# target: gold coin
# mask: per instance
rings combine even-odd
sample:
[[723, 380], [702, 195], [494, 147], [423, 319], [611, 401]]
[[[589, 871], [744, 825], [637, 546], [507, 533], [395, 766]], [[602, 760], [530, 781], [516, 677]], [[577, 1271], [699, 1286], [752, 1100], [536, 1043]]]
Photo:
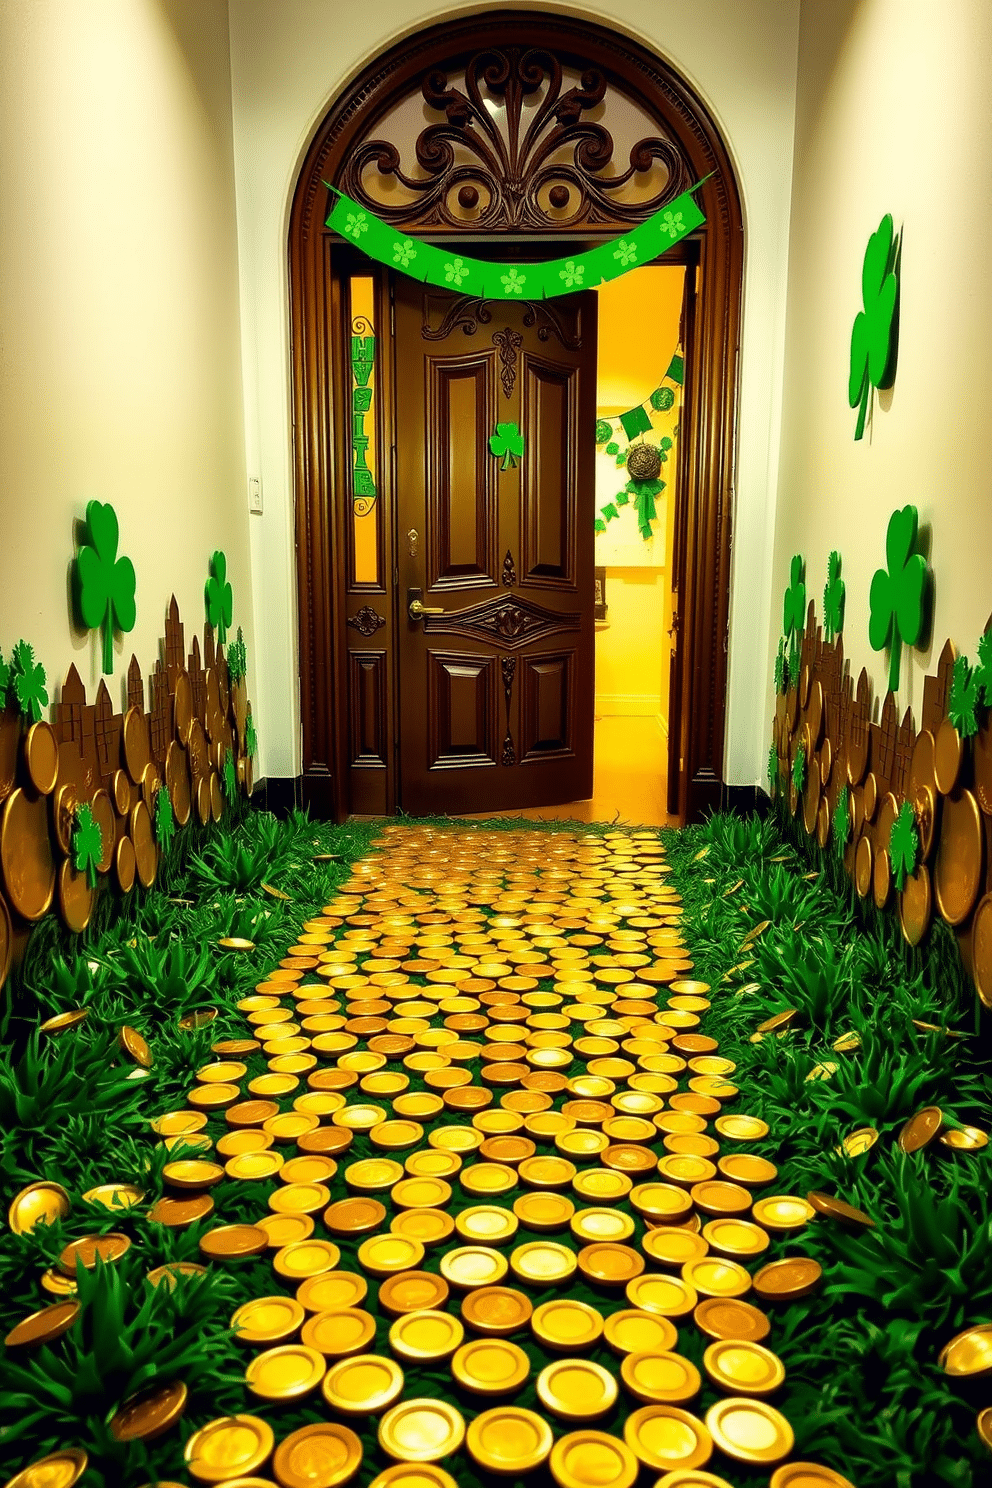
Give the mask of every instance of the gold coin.
[[549, 1232], [565, 1228], [574, 1213], [574, 1204], [565, 1196], [549, 1191], [537, 1191], [520, 1196], [514, 1201], [513, 1212], [519, 1222], [529, 1229]]
[[665, 1183], [647, 1183], [638, 1185], [632, 1189], [629, 1196], [632, 1207], [648, 1220], [668, 1224], [675, 1222], [688, 1215], [692, 1207], [691, 1197], [684, 1189]]
[[770, 1323], [765, 1314], [751, 1304], [737, 1299], [709, 1298], [699, 1303], [694, 1312], [694, 1320], [702, 1332], [713, 1339], [742, 1339], [756, 1342], [766, 1337], [770, 1330]]
[[55, 1035], [76, 1027], [85, 1020], [89, 1013], [89, 1008], [79, 1008], [51, 1017], [39, 1025], [39, 1032], [51, 1035]]
[[338, 1201], [330, 1206], [325, 1212], [323, 1218], [325, 1226], [332, 1233], [347, 1236], [369, 1233], [379, 1228], [386, 1219], [386, 1209], [382, 1203], [373, 1198], [352, 1198]]
[[729, 1457], [738, 1462], [769, 1464], [777, 1463], [790, 1454], [794, 1444], [794, 1434], [791, 1426], [782, 1414], [762, 1400], [732, 1397], [712, 1405], [706, 1415], [706, 1425], [716, 1445]]
[[620, 1210], [603, 1207], [581, 1209], [574, 1214], [570, 1222], [570, 1230], [575, 1238], [584, 1242], [598, 1242], [605, 1241], [618, 1242], [629, 1238], [634, 1232], [634, 1221]]
[[577, 1169], [573, 1163], [564, 1158], [549, 1156], [534, 1156], [523, 1161], [517, 1170], [520, 1181], [527, 1187], [541, 1189], [563, 1189], [574, 1181]]
[[752, 1214], [754, 1221], [766, 1229], [781, 1233], [800, 1229], [814, 1217], [815, 1212], [810, 1204], [803, 1198], [791, 1195], [783, 1195], [759, 1199], [752, 1207]]
[[551, 1451], [549, 1462], [552, 1477], [559, 1488], [597, 1488], [608, 1484], [610, 1488], [633, 1488], [639, 1469], [638, 1458], [624, 1442], [606, 1433], [592, 1430], [577, 1430], [559, 1437]]
[[769, 1134], [770, 1127], [762, 1119], [742, 1114], [729, 1114], [716, 1117], [714, 1123], [717, 1132], [731, 1140], [748, 1142], [761, 1140]]
[[451, 1367], [454, 1379], [472, 1393], [484, 1395], [498, 1395], [517, 1392], [529, 1377], [531, 1369], [529, 1357], [519, 1346], [501, 1337], [494, 1336], [474, 1339], [461, 1345], [452, 1358]]
[[308, 1239], [313, 1233], [315, 1226], [312, 1216], [300, 1214], [279, 1215], [270, 1213], [257, 1221], [257, 1227], [266, 1233], [268, 1249], [279, 1250], [298, 1241]]
[[121, 1050], [126, 1054], [139, 1066], [147, 1069], [152, 1067], [153, 1059], [148, 1043], [138, 1031], [127, 1025], [122, 1025], [118, 1032], [118, 1044]]
[[751, 1278], [749, 1273], [735, 1261], [711, 1256], [685, 1262], [682, 1268], [682, 1277], [700, 1296], [741, 1297], [751, 1289]]
[[42, 1274], [40, 1281], [42, 1288], [50, 1294], [62, 1297], [75, 1295], [78, 1289], [76, 1282], [53, 1269], [49, 1268]]
[[981, 1129], [971, 1126], [945, 1130], [940, 1137], [941, 1145], [952, 1150], [971, 1152], [983, 1149], [989, 1145], [989, 1135]]
[[632, 1308], [612, 1313], [605, 1320], [604, 1338], [607, 1344], [615, 1354], [666, 1352], [676, 1348], [678, 1340], [677, 1330], [667, 1317]]
[[807, 1195], [807, 1201], [816, 1212], [825, 1217], [831, 1218], [855, 1228], [874, 1228], [874, 1221], [862, 1211], [833, 1196], [811, 1190]]
[[433, 1148], [463, 1155], [474, 1151], [481, 1147], [484, 1138], [482, 1133], [470, 1127], [455, 1126], [445, 1126], [428, 1134], [428, 1143]]
[[847, 1134], [842, 1140], [841, 1146], [835, 1149], [839, 1155], [842, 1151], [852, 1158], [860, 1156], [871, 1149], [878, 1140], [879, 1134], [877, 1130], [871, 1127], [864, 1127]]
[[150, 1121], [151, 1128], [158, 1135], [165, 1137], [198, 1132], [207, 1124], [208, 1117], [201, 1111], [179, 1111], [166, 1113]]
[[517, 1186], [517, 1173], [513, 1168], [499, 1163], [491, 1162], [479, 1162], [462, 1169], [459, 1176], [461, 1185], [469, 1194], [492, 1195], [508, 1192]]
[[766, 1348], [752, 1341], [733, 1339], [716, 1340], [706, 1348], [703, 1361], [707, 1374], [717, 1387], [732, 1394], [761, 1397], [772, 1394], [785, 1380], [785, 1370], [779, 1358]]
[[[97, 1204], [111, 1210], [126, 1210], [134, 1207], [144, 1199], [145, 1191], [127, 1183], [111, 1183], [97, 1186], [83, 1193], [82, 1197], [85, 1202]], [[168, 1176], [169, 1168], [174, 1165], [170, 1164], [163, 1169], [163, 1175]]]
[[855, 1488], [848, 1479], [829, 1467], [808, 1462], [791, 1461], [783, 1464], [774, 1471], [769, 1483], [769, 1488]]
[[748, 1221], [735, 1218], [717, 1218], [703, 1226], [702, 1237], [716, 1254], [736, 1259], [762, 1254], [769, 1246], [769, 1236], [761, 1227]]
[[532, 1315], [532, 1304], [524, 1294], [514, 1289], [494, 1285], [480, 1287], [467, 1293], [461, 1303], [461, 1315], [467, 1325], [475, 1332], [498, 1336], [505, 1336], [526, 1326]]
[[115, 1232], [106, 1234], [86, 1236], [71, 1242], [63, 1249], [58, 1258], [57, 1265], [64, 1275], [75, 1277], [77, 1261], [88, 1270], [94, 1269], [98, 1257], [104, 1264], [113, 1263], [126, 1253], [132, 1242], [127, 1236]]
[[334, 1159], [318, 1154], [300, 1156], [284, 1162], [279, 1171], [279, 1180], [284, 1183], [326, 1183], [336, 1174], [338, 1165]]
[[424, 1134], [422, 1125], [413, 1120], [386, 1120], [371, 1128], [369, 1135], [373, 1145], [392, 1150], [414, 1147], [420, 1143]]
[[466, 1437], [466, 1446], [472, 1458], [487, 1471], [515, 1476], [529, 1472], [545, 1461], [552, 1449], [553, 1435], [547, 1422], [533, 1411], [513, 1406], [502, 1406], [483, 1411], [470, 1422]]
[[16, 1234], [27, 1234], [38, 1224], [51, 1224], [68, 1217], [71, 1209], [71, 1204], [68, 1193], [59, 1184], [48, 1181], [37, 1181], [22, 1189], [11, 1201], [8, 1211], [8, 1222], [10, 1230]]
[[198, 1191], [214, 1185], [225, 1177], [225, 1168], [219, 1164], [201, 1159], [179, 1159], [165, 1164], [162, 1170], [163, 1177], [170, 1186], [185, 1190]]
[[577, 1258], [575, 1252], [565, 1246], [549, 1240], [539, 1240], [526, 1243], [514, 1249], [510, 1256], [510, 1266], [516, 1276], [522, 1281], [544, 1286], [564, 1281], [573, 1275], [577, 1267]]
[[176, 1286], [176, 1279], [179, 1275], [196, 1276], [206, 1276], [207, 1268], [195, 1262], [169, 1262], [153, 1269], [147, 1273], [147, 1280], [155, 1287], [164, 1283], [171, 1290]]
[[723, 1176], [735, 1183], [750, 1187], [759, 1186], [773, 1181], [777, 1176], [778, 1170], [774, 1164], [759, 1156], [745, 1153], [733, 1153], [717, 1159], [717, 1167]]
[[308, 1238], [282, 1247], [273, 1258], [273, 1267], [277, 1273], [289, 1280], [297, 1281], [337, 1269], [341, 1251], [337, 1245], [320, 1239]]
[[267, 1181], [280, 1171], [285, 1159], [279, 1154], [268, 1150], [244, 1152], [230, 1158], [222, 1171], [232, 1178], [244, 1181]]
[[519, 1221], [515, 1214], [503, 1208], [492, 1205], [482, 1205], [468, 1208], [460, 1212], [455, 1220], [455, 1226], [460, 1236], [466, 1241], [489, 1245], [499, 1245], [506, 1242], [517, 1232]]
[[359, 1437], [342, 1423], [320, 1422], [296, 1429], [280, 1443], [273, 1456], [273, 1469], [280, 1483], [290, 1488], [336, 1488], [351, 1479], [361, 1464], [363, 1449]]
[[287, 1184], [271, 1193], [266, 1201], [270, 1210], [276, 1213], [315, 1214], [329, 1205], [331, 1197], [330, 1191], [326, 1185], [319, 1183], [293, 1183]]
[[603, 1319], [593, 1307], [576, 1299], [560, 1298], [542, 1304], [534, 1310], [530, 1320], [533, 1333], [550, 1348], [564, 1353], [579, 1352], [592, 1347], [602, 1335], [604, 1327]]
[[578, 1253], [578, 1266], [586, 1280], [601, 1287], [617, 1287], [625, 1285], [644, 1270], [644, 1261], [642, 1256], [630, 1247], [612, 1242], [599, 1242], [584, 1246]]
[[420, 1310], [436, 1310], [444, 1307], [449, 1295], [448, 1285], [442, 1277], [425, 1271], [405, 1270], [386, 1279], [380, 1286], [378, 1300], [382, 1310], [393, 1315], [408, 1313]]
[[405, 1159], [404, 1166], [406, 1173], [412, 1177], [450, 1178], [462, 1168], [462, 1158], [456, 1153], [428, 1147], [412, 1153]]
[[385, 1276], [420, 1268], [425, 1252], [422, 1242], [407, 1236], [387, 1233], [370, 1236], [358, 1248], [357, 1259], [363, 1269], [375, 1275]]
[[624, 1428], [625, 1440], [643, 1466], [665, 1472], [703, 1466], [712, 1456], [713, 1440], [707, 1427], [693, 1415], [677, 1406], [665, 1404], [651, 1404], [639, 1408], [627, 1418]]
[[404, 1177], [392, 1189], [390, 1198], [398, 1209], [443, 1209], [450, 1203], [452, 1196], [452, 1188], [444, 1179], [430, 1176]]
[[368, 1287], [366, 1279], [358, 1274], [345, 1271], [332, 1270], [307, 1277], [297, 1288], [296, 1297], [308, 1313], [333, 1312], [358, 1308], [367, 1295]]
[[451, 1455], [461, 1446], [465, 1436], [465, 1422], [455, 1407], [440, 1399], [421, 1398], [403, 1401], [387, 1412], [380, 1424], [378, 1434], [379, 1445], [388, 1455], [404, 1463], [435, 1462]]
[[942, 1348], [938, 1356], [938, 1363], [947, 1374], [955, 1377], [984, 1376], [992, 1373], [992, 1324], [979, 1324], [956, 1335]]
[[687, 1316], [695, 1308], [698, 1298], [694, 1289], [681, 1278], [653, 1273], [646, 1273], [632, 1279], [626, 1286], [626, 1295], [631, 1307], [672, 1318]]
[[215, 1419], [193, 1434], [185, 1444], [184, 1457], [189, 1473], [201, 1482], [222, 1483], [234, 1476], [251, 1474], [269, 1458], [274, 1445], [274, 1433], [267, 1422], [251, 1415], [241, 1414]]
[[584, 1358], [568, 1358], [548, 1364], [539, 1373], [536, 1383], [537, 1394], [543, 1406], [554, 1415], [565, 1420], [594, 1419], [607, 1413], [616, 1402], [618, 1391], [617, 1381], [603, 1366]]
[[624, 1356], [621, 1365], [621, 1377], [628, 1390], [635, 1398], [644, 1402], [687, 1403], [699, 1394], [702, 1382], [699, 1372], [689, 1360], [674, 1352], [657, 1350], [632, 1352]]
[[172, 1381], [163, 1386], [157, 1383], [128, 1398], [115, 1412], [109, 1423], [111, 1433], [116, 1440], [124, 1442], [153, 1440], [171, 1428], [183, 1416], [189, 1391], [183, 1381]]
[[33, 1462], [6, 1482], [5, 1488], [72, 1488], [85, 1471], [88, 1464], [88, 1454], [82, 1448], [68, 1448], [57, 1451]]
[[673, 1225], [661, 1225], [656, 1228], [647, 1230], [642, 1239], [642, 1247], [646, 1255], [668, 1269], [680, 1270], [686, 1262], [700, 1259], [708, 1253], [709, 1245], [705, 1238], [682, 1227]]
[[247, 1343], [288, 1341], [297, 1332], [304, 1322], [305, 1314], [303, 1307], [297, 1300], [279, 1295], [255, 1299], [240, 1306], [231, 1318], [231, 1327], [238, 1341]]
[[446, 1470], [434, 1463], [402, 1463], [395, 1463], [376, 1476], [368, 1488], [459, 1488], [455, 1481]]
[[80, 1303], [74, 1299], [53, 1304], [24, 1318], [9, 1331], [3, 1341], [8, 1350], [23, 1347], [36, 1347], [50, 1342], [62, 1336], [73, 1325], [80, 1313]]
[[287, 1344], [265, 1351], [254, 1359], [246, 1371], [246, 1383], [252, 1392], [266, 1399], [298, 1399], [312, 1391], [324, 1376], [326, 1365], [321, 1351], [303, 1344]]
[[906, 1121], [899, 1133], [898, 1144], [902, 1151], [908, 1154], [927, 1149], [939, 1135], [943, 1127], [943, 1114], [940, 1108], [935, 1106], [923, 1107]]
[[432, 1309], [424, 1309], [402, 1313], [392, 1324], [389, 1334], [390, 1348], [401, 1358], [410, 1362], [420, 1363], [450, 1358], [464, 1341], [464, 1328], [459, 1319], [446, 1312]]
[[479, 1287], [491, 1287], [497, 1285], [507, 1275], [508, 1265], [506, 1258], [492, 1248], [476, 1244], [456, 1248], [445, 1253], [440, 1260], [440, 1270], [446, 1281], [458, 1291], [467, 1291]]
[[327, 1357], [340, 1358], [364, 1353], [374, 1341], [376, 1332], [376, 1322], [371, 1314], [358, 1308], [343, 1308], [314, 1313], [307, 1320], [301, 1332], [301, 1342]]
[[756, 1296], [768, 1301], [792, 1301], [815, 1290], [822, 1278], [822, 1268], [818, 1262], [810, 1257], [798, 1256], [782, 1258], [763, 1267], [754, 1275], [753, 1284]]
[[404, 1177], [404, 1170], [401, 1164], [392, 1159], [374, 1157], [362, 1159], [348, 1166], [344, 1171], [345, 1181], [350, 1188], [367, 1193], [391, 1190]]

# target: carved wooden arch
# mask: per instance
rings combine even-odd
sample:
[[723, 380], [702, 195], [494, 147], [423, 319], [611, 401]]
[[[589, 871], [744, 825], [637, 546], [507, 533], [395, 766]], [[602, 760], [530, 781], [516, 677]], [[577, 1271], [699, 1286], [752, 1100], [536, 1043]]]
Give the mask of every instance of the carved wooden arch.
[[[691, 819], [719, 802], [723, 774], [731, 522], [735, 465], [738, 349], [743, 265], [743, 225], [740, 195], [729, 153], [707, 107], [674, 69], [636, 42], [597, 24], [547, 12], [505, 11], [447, 21], [419, 32], [378, 58], [335, 101], [316, 131], [297, 179], [289, 231], [304, 797], [323, 813], [345, 815], [349, 806], [338, 794], [343, 745], [333, 699], [343, 696], [344, 622], [332, 601], [337, 554], [343, 539], [344, 512], [334, 510], [330, 324], [332, 300], [327, 181], [360, 198], [370, 169], [406, 183], [394, 213], [369, 198], [373, 210], [415, 235], [484, 234], [490, 241], [481, 256], [500, 257], [499, 239], [535, 233], [595, 241], [642, 219], [706, 176], [699, 199], [707, 218], [684, 261], [696, 263], [696, 306], [685, 331], [687, 379], [673, 573], [679, 596], [680, 659], [672, 678], [670, 808]], [[513, 91], [535, 86], [541, 69], [547, 90], [540, 129], [531, 150], [501, 161], [490, 140], [490, 175], [499, 188], [488, 202], [477, 177], [466, 173], [464, 141], [485, 133], [470, 86], [473, 57], [477, 91], [503, 88], [508, 114]], [[612, 143], [592, 115], [604, 90], [612, 86], [638, 105], [658, 127], [622, 160], [613, 161]], [[394, 103], [418, 89], [432, 113], [411, 163], [376, 139], [376, 129]], [[661, 191], [637, 205], [624, 204], [614, 181], [660, 165], [668, 174]], [[462, 217], [450, 207], [454, 190], [470, 200], [470, 186], [480, 193]], [[580, 78], [552, 96], [559, 64]], [[548, 165], [565, 160], [565, 173], [548, 175]], [[453, 87], [450, 78], [468, 68], [464, 86]]]

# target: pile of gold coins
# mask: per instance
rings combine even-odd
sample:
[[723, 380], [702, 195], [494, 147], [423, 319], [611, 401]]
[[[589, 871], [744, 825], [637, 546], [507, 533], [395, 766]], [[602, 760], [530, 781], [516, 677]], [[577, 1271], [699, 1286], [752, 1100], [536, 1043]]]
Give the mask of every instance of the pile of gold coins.
[[[559, 1488], [630, 1488], [642, 1469], [659, 1476], [657, 1488], [728, 1488], [719, 1466], [767, 1467], [772, 1488], [845, 1488], [847, 1480], [827, 1467], [792, 1460], [794, 1430], [771, 1401], [786, 1375], [772, 1347], [774, 1308], [814, 1291], [822, 1276], [817, 1261], [796, 1252], [768, 1260], [770, 1241], [800, 1234], [816, 1211], [806, 1198], [777, 1192], [775, 1164], [747, 1149], [769, 1136], [765, 1122], [738, 1110], [734, 1068], [703, 1029], [711, 988], [692, 979], [676, 893], [657, 834], [474, 830], [392, 826], [241, 1008], [251, 1035], [214, 1044], [216, 1060], [198, 1071], [184, 1108], [156, 1119], [153, 1129], [173, 1150], [153, 1217], [179, 1228], [210, 1219], [213, 1187], [227, 1179], [260, 1186], [256, 1219], [205, 1229], [199, 1243], [203, 1266], [268, 1256], [273, 1284], [234, 1312], [231, 1328], [251, 1353], [245, 1372], [247, 1413], [211, 1421], [187, 1440], [184, 1458], [195, 1482], [327, 1488], [350, 1481], [362, 1466], [363, 1444], [354, 1426], [375, 1421], [380, 1470], [371, 1488], [455, 1488], [460, 1464], [517, 1479], [545, 1464]], [[307, 1404], [319, 1418], [278, 1441], [250, 1401]], [[423, 1369], [451, 1372], [446, 1397], [409, 1386]], [[679, 1351], [679, 1328], [703, 1335], [702, 1370]], [[268, 1071], [250, 1078], [245, 1059], [262, 1051]], [[531, 1389], [540, 1411], [512, 1403]]]

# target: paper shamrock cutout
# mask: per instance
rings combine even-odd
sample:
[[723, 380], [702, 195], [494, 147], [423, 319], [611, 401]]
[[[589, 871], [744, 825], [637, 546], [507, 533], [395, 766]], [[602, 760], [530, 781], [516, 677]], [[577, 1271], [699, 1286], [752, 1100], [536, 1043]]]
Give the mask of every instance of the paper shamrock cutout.
[[774, 798], [777, 792], [777, 788], [779, 777], [779, 769], [778, 756], [776, 748], [773, 744], [769, 751], [767, 770], [769, 783], [770, 795]]
[[804, 747], [798, 746], [793, 761], [791, 777], [793, 785], [798, 795], [804, 790], [806, 779], [806, 756]]
[[788, 686], [788, 673], [784, 639], [780, 638], [776, 656], [774, 673], [775, 689], [777, 693], [784, 693]]
[[863, 309], [856, 316], [852, 330], [848, 395], [850, 406], [860, 408], [854, 438], [859, 441], [863, 435], [871, 389], [890, 386], [894, 373], [894, 327], [898, 290], [897, 272], [898, 242], [894, 240], [892, 214], [885, 214], [878, 229], [869, 239], [862, 267], [862, 289]]
[[915, 870], [919, 844], [919, 840], [913, 808], [908, 801], [904, 801], [893, 823], [890, 834], [889, 855], [897, 891], [902, 893], [905, 883], [906, 877], [912, 875]]
[[136, 578], [133, 564], [128, 557], [117, 557], [119, 534], [118, 518], [112, 506], [93, 500], [86, 505], [87, 542], [81, 546], [76, 563], [79, 609], [84, 625], [91, 630], [102, 626], [102, 672], [113, 674], [113, 634], [115, 629], [125, 632], [132, 630], [136, 619]]
[[20, 640], [13, 649], [9, 672], [8, 694], [20, 712], [36, 723], [42, 720], [42, 710], [48, 706], [49, 700], [46, 685], [46, 674], [43, 665], [35, 662], [33, 649], [25, 640]]
[[978, 732], [976, 711], [979, 704], [982, 687], [977, 668], [971, 668], [966, 657], [960, 655], [954, 662], [948, 705], [948, 717], [962, 738], [970, 737]]
[[525, 439], [516, 422], [497, 422], [494, 434], [490, 436], [489, 442], [491, 453], [498, 458], [502, 457], [503, 462], [501, 467], [504, 471], [517, 465], [517, 457], [524, 455]]
[[242, 630], [239, 625], [236, 640], [228, 648], [226, 656], [229, 677], [232, 682], [237, 683], [245, 677], [247, 666], [246, 650]]
[[827, 642], [832, 642], [843, 629], [843, 624], [845, 597], [845, 583], [840, 577], [841, 557], [839, 551], [835, 550], [829, 554], [827, 579], [823, 599], [824, 626]]
[[227, 749], [225, 757], [222, 774], [225, 794], [229, 805], [233, 807], [237, 803], [238, 789], [237, 776], [231, 751]]
[[804, 625], [806, 606], [806, 593], [804, 573], [804, 561], [800, 555], [794, 555], [791, 561], [790, 584], [785, 593], [783, 612], [783, 626], [786, 636], [790, 636], [796, 631], [801, 632]]
[[171, 805], [171, 799], [167, 786], [161, 785], [156, 797], [154, 822], [155, 838], [160, 850], [164, 855], [169, 852], [175, 829], [175, 822], [174, 815]]
[[255, 756], [257, 752], [257, 736], [253, 719], [253, 716], [249, 713], [247, 717], [245, 731], [245, 753], [250, 758]]
[[629, 441], [633, 440], [638, 433], [650, 431], [651, 425], [650, 418], [641, 404], [620, 415], [620, 422]]
[[844, 851], [850, 834], [849, 788], [844, 784], [839, 794], [832, 820], [835, 850], [839, 858], [843, 858]]
[[226, 577], [226, 555], [219, 550], [213, 553], [210, 560], [211, 576], [205, 585], [205, 596], [208, 621], [217, 631], [218, 642], [222, 644], [226, 641], [227, 627], [232, 623], [233, 609], [233, 590]]
[[93, 815], [91, 807], [87, 804], [83, 804], [77, 809], [71, 842], [73, 863], [77, 871], [86, 873], [88, 885], [92, 889], [96, 887], [96, 871], [103, 855], [103, 841], [101, 827]]
[[978, 659], [975, 669], [975, 675], [982, 690], [982, 702], [987, 706], [992, 706], [992, 629], [983, 634], [978, 643]]
[[869, 598], [870, 609], [869, 636], [871, 647], [877, 651], [890, 646], [889, 689], [894, 693], [899, 687], [901, 644], [916, 645], [923, 628], [923, 600], [926, 577], [926, 561], [922, 555], [914, 553], [918, 529], [918, 514], [915, 507], [909, 505], [893, 513], [889, 520], [886, 539], [886, 569], [876, 570], [871, 583]]

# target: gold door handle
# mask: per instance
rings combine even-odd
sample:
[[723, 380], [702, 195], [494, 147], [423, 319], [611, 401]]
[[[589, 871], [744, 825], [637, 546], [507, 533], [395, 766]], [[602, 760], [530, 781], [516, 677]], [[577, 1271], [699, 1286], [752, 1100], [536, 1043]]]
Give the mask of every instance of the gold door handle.
[[442, 615], [445, 611], [440, 607], [425, 607], [420, 598], [421, 590], [409, 590], [408, 595], [408, 615], [411, 621], [418, 621], [428, 617]]

